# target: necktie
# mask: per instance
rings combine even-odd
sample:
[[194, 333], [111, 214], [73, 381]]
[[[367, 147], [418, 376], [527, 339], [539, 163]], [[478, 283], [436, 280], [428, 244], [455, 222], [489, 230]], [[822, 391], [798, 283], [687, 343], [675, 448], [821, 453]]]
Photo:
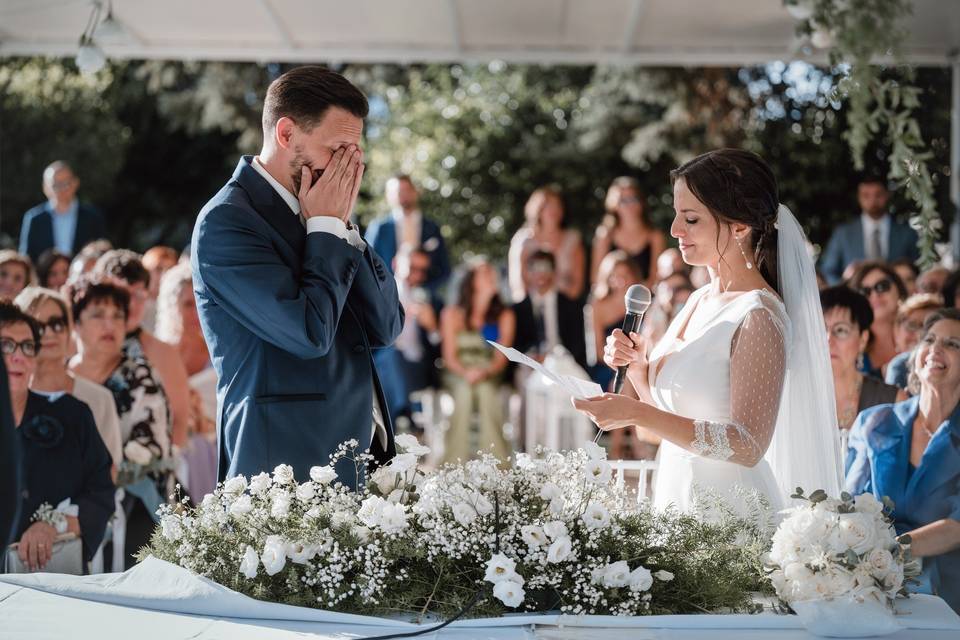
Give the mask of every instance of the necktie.
[[413, 215], [405, 214], [403, 219], [402, 234], [402, 244], [412, 248], [418, 247], [420, 243], [416, 233], [415, 222], [414, 224]]
[[881, 229], [879, 226], [875, 226], [871, 234], [870, 253], [870, 259], [875, 260], [883, 260], [883, 254], [881, 242]]

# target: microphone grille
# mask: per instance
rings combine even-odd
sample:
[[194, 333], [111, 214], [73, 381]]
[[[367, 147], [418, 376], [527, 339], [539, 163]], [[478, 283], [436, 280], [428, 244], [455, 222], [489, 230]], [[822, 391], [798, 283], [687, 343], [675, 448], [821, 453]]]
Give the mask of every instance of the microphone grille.
[[628, 313], [640, 314], [645, 312], [651, 303], [652, 295], [649, 289], [645, 286], [641, 284], [636, 284], [629, 287], [624, 298], [625, 306]]

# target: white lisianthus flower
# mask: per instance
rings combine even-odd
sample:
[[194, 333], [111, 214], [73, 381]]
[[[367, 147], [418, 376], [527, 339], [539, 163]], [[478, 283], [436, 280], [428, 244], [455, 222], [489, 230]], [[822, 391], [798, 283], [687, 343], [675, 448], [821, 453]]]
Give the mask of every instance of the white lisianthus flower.
[[283, 518], [288, 516], [289, 514], [291, 503], [291, 498], [289, 492], [283, 491], [275, 494], [272, 499], [271, 504], [271, 515], [275, 518]]
[[660, 570], [653, 574], [657, 579], [665, 582], [670, 581], [674, 579], [674, 574], [668, 571], [664, 570]]
[[883, 511], [883, 504], [871, 493], [868, 492], [855, 496], [854, 501], [854, 507], [857, 512], [870, 514], [874, 515], [879, 514]]
[[286, 551], [287, 555], [291, 561], [297, 564], [305, 564], [315, 556], [317, 552], [317, 547], [313, 545], [306, 545], [301, 542], [288, 543]]
[[247, 545], [239, 566], [239, 570], [246, 578], [251, 579], [256, 578], [260, 560], [253, 546]]
[[546, 523], [543, 527], [544, 533], [551, 539], [555, 540], [558, 538], [568, 535], [568, 530], [565, 522], [559, 521], [553, 521]]
[[586, 441], [583, 447], [591, 460], [607, 460], [607, 452], [605, 448], [592, 441]]
[[355, 520], [354, 514], [346, 511], [335, 511], [331, 517], [331, 527], [335, 529], [350, 526], [352, 526]]
[[240, 517], [249, 513], [253, 510], [253, 504], [251, 496], [247, 495], [240, 495], [237, 499], [233, 501], [229, 508], [230, 514], [237, 517]]
[[368, 528], [363, 526], [359, 526], [354, 529], [353, 533], [357, 536], [361, 543], [365, 543], [369, 541], [371, 537], [371, 530]]
[[286, 545], [281, 537], [276, 535], [272, 535], [267, 537], [260, 559], [267, 574], [272, 576], [282, 570], [286, 563]]
[[398, 472], [389, 465], [377, 468], [370, 476], [369, 481], [384, 495], [391, 493], [398, 486]]
[[489, 515], [494, 512], [494, 506], [486, 497], [481, 494], [475, 494], [474, 506], [477, 513], [481, 517]]
[[140, 466], [145, 466], [150, 464], [154, 457], [153, 452], [148, 448], [136, 440], [131, 440], [126, 443], [123, 450], [124, 458]]
[[609, 513], [603, 505], [592, 500], [587, 506], [581, 518], [581, 519], [588, 529], [598, 529], [605, 528], [610, 522], [611, 518]]
[[275, 484], [282, 485], [289, 484], [294, 481], [294, 472], [292, 466], [285, 464], [280, 464], [273, 470], [273, 479]]
[[540, 488], [539, 497], [545, 500], [549, 501], [562, 496], [562, 492], [558, 485], [552, 482], [547, 482]]
[[388, 466], [398, 473], [403, 473], [416, 467], [417, 463], [417, 456], [410, 453], [403, 453], [395, 456], [390, 462]]
[[468, 526], [476, 520], [477, 515], [474, 509], [469, 504], [461, 502], [453, 506], [453, 514], [456, 521], [463, 526]]
[[337, 473], [333, 467], [328, 465], [324, 466], [313, 466], [310, 470], [310, 479], [322, 485], [327, 485], [337, 478]]
[[417, 457], [421, 457], [429, 454], [431, 449], [421, 444], [416, 437], [410, 434], [400, 434], [395, 437], [395, 443], [398, 449], [406, 453], [411, 454]]
[[485, 580], [494, 584], [508, 580], [515, 574], [516, 564], [515, 560], [499, 553], [492, 556], [486, 565]]
[[379, 526], [384, 532], [389, 534], [398, 533], [406, 529], [408, 525], [406, 509], [406, 505], [398, 504], [394, 504], [387, 502], [382, 506]]
[[172, 515], [164, 515], [161, 520], [161, 530], [162, 534], [167, 540], [175, 542], [181, 538], [183, 534], [183, 530], [178, 516]]
[[640, 566], [629, 573], [629, 587], [632, 592], [643, 592], [648, 590], [653, 584], [653, 578], [651, 573], [647, 568]]
[[386, 501], [395, 504], [399, 504], [403, 502], [403, 499], [406, 492], [402, 488], [397, 488], [388, 495]]
[[584, 473], [588, 481], [596, 485], [608, 485], [612, 477], [612, 468], [609, 463], [604, 460], [590, 460], [584, 466]]
[[298, 486], [295, 493], [297, 499], [302, 502], [310, 502], [316, 495], [316, 491], [312, 483], [306, 482]]
[[562, 496], [558, 496], [550, 501], [549, 508], [549, 512], [553, 515], [558, 517], [563, 515], [566, 504], [565, 500]]
[[259, 495], [267, 491], [272, 486], [272, 481], [269, 475], [262, 471], [261, 473], [251, 478], [249, 486], [251, 493], [255, 495]]
[[572, 542], [570, 538], [566, 536], [560, 536], [549, 547], [547, 555], [547, 561], [551, 563], [561, 563], [571, 558], [572, 552]]
[[506, 606], [513, 608], [517, 608], [523, 603], [525, 596], [525, 592], [522, 585], [512, 580], [506, 580], [496, 584], [493, 590], [494, 596], [502, 602]]
[[627, 561], [620, 561], [608, 565], [605, 569], [603, 576], [603, 584], [607, 587], [623, 587], [628, 585], [630, 581], [630, 570]]
[[364, 499], [357, 513], [357, 518], [370, 528], [378, 526], [381, 520], [384, 507], [387, 503], [380, 496], [370, 496]]
[[547, 542], [546, 534], [541, 527], [534, 525], [525, 525], [521, 527], [521, 536], [524, 542], [530, 547], [539, 547]]
[[247, 481], [246, 477], [242, 475], [238, 475], [229, 479], [224, 482], [223, 489], [224, 493], [232, 495], [238, 495], [244, 491], [247, 487]]
[[866, 553], [875, 546], [878, 538], [873, 515], [869, 514], [854, 513], [852, 514], [842, 514], [839, 519], [838, 530], [840, 541], [859, 555]]

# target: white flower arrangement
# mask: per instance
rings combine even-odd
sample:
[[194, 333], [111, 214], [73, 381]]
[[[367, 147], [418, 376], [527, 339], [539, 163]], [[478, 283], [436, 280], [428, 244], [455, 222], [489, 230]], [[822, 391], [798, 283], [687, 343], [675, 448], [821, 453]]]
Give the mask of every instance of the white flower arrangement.
[[[590, 442], [585, 449], [563, 453], [539, 451], [534, 455], [519, 454], [510, 468], [490, 456], [424, 473], [418, 463], [430, 451], [411, 436], [397, 437], [398, 456], [368, 475], [366, 486], [357, 491], [339, 482], [333, 467], [342, 458], [352, 459], [359, 470], [371, 461], [369, 454], [357, 453], [356, 441], [343, 444], [327, 466], [312, 467], [308, 480], [299, 484], [292, 468], [281, 464], [272, 473], [228, 479], [196, 507], [161, 506], [161, 524], [144, 556], [151, 554], [206, 576], [237, 591], [265, 600], [368, 614], [454, 615], [473, 605], [470, 615], [496, 615], [508, 612], [558, 610], [565, 613], [631, 615], [692, 612], [714, 609], [747, 610], [763, 576], [755, 572], [767, 539], [745, 521], [731, 520], [709, 524], [678, 513], [655, 514], [625, 487], [617, 487], [604, 450]], [[703, 579], [711, 579], [711, 589], [702, 589]]]
[[906, 595], [905, 582], [919, 573], [917, 563], [910, 559], [908, 538], [897, 539], [890, 515], [893, 506], [886, 497], [881, 503], [869, 492], [854, 497], [844, 492], [839, 499], [831, 498], [820, 489], [807, 497], [799, 487], [793, 497], [806, 500], [804, 504], [785, 510], [786, 516], [773, 536], [772, 547], [767, 559], [769, 577], [780, 599], [790, 605], [803, 602], [851, 599], [857, 602], [873, 600], [891, 608], [895, 597]]

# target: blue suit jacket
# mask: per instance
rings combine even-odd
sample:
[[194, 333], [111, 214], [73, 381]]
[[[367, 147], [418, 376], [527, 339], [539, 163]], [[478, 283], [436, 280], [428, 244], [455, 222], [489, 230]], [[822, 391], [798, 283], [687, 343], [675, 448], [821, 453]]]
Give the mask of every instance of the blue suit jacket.
[[[403, 314], [395, 283], [382, 261], [369, 249], [362, 252], [337, 236], [322, 232], [307, 234], [301, 222], [277, 193], [250, 164], [251, 156], [243, 157], [229, 182], [200, 211], [193, 233], [191, 263], [199, 316], [218, 378], [219, 477], [257, 474], [283, 463], [292, 465], [299, 481], [307, 479], [311, 465], [324, 465], [340, 443], [355, 438], [364, 449], [371, 444], [372, 400], [375, 392], [386, 409], [372, 361], [371, 349], [391, 344], [402, 328]], [[375, 437], [371, 452], [382, 462], [395, 455], [390, 415], [386, 414], [389, 441], [385, 449]], [[344, 460], [337, 468], [341, 480], [352, 485], [356, 482], [353, 464]]]
[[[25, 213], [21, 228], [19, 252], [30, 257], [36, 263], [41, 254], [48, 249], [54, 247], [52, 212], [49, 202], [34, 207]], [[72, 253], [75, 254], [88, 243], [105, 237], [105, 227], [103, 217], [97, 208], [79, 202], [78, 207], [76, 227], [73, 244]]]
[[[901, 403], [880, 405], [861, 412], [851, 430], [846, 468], [846, 490], [852, 494], [871, 492], [879, 499], [888, 495], [895, 503], [895, 527], [900, 534], [944, 518], [960, 519], [960, 407], [938, 427], [924, 453], [919, 466], [907, 480], [912, 426], [918, 412], [919, 398], [912, 398]], [[941, 595], [954, 609], [960, 611], [960, 550], [923, 560], [922, 583]]]
[[[430, 257], [430, 267], [427, 280], [428, 287], [434, 292], [445, 283], [451, 272], [447, 250], [438, 225], [424, 216], [421, 225], [421, 247]], [[393, 261], [397, 251], [396, 223], [392, 215], [388, 213], [372, 222], [365, 234], [366, 240], [374, 249], [392, 271]]]
[[[834, 231], [821, 258], [820, 269], [830, 284], [836, 284], [840, 282], [844, 270], [849, 264], [864, 260], [866, 255], [862, 222], [859, 215], [856, 219], [842, 225]], [[917, 247], [918, 235], [909, 225], [895, 220], [891, 220], [888, 242], [888, 262], [904, 258], [908, 258], [915, 263], [919, 258], [919, 251]]]

